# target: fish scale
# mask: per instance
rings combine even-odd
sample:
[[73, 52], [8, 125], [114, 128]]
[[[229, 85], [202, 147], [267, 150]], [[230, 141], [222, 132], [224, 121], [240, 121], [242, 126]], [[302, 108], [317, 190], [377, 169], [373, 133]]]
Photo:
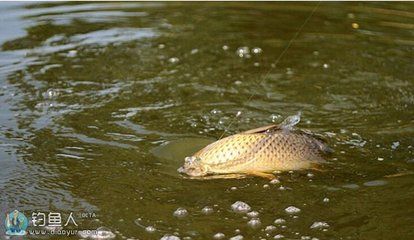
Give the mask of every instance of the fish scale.
[[251, 153], [253, 148], [255, 144], [260, 138], [260, 136], [246, 136], [234, 135], [229, 137], [222, 139], [216, 142], [210, 147], [208, 146], [197, 153], [193, 156], [198, 156], [204, 159], [203, 163], [210, 164], [218, 164], [225, 163], [232, 160], [236, 159]]
[[295, 133], [279, 131], [274, 133], [240, 134], [234, 135], [217, 141], [214, 145], [206, 149], [203, 149], [194, 155], [200, 159], [200, 163], [207, 165], [212, 172], [220, 173], [225, 172], [256, 171], [271, 171], [288, 168], [292, 169], [296, 169], [308, 166], [311, 161], [316, 161], [320, 160], [320, 155], [318, 149], [313, 146], [315, 140], [306, 135]]
[[[300, 130], [293, 130], [291, 125], [273, 125], [251, 130], [230, 136], [219, 140], [207, 146], [196, 153], [187, 161], [180, 171], [191, 176], [203, 176], [211, 174], [250, 173], [255, 172], [272, 172], [278, 170], [294, 170], [312, 167], [313, 164], [324, 161], [322, 154], [328, 152], [329, 148], [322, 142], [314, 137], [310, 134]], [[293, 121], [285, 121], [289, 123]]]

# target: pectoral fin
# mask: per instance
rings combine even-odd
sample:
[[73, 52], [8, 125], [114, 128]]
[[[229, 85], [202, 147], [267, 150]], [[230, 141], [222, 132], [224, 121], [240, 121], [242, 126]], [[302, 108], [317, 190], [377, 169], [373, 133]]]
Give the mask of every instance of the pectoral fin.
[[310, 168], [309, 169], [320, 172], [327, 172], [327, 170], [322, 168], [322, 166], [318, 163], [314, 162], [316, 163], [312, 163]]
[[214, 175], [198, 176], [184, 176], [184, 178], [190, 179], [201, 180], [205, 180], [222, 179], [241, 179], [246, 178], [246, 174], [233, 173], [231, 174], [218, 174]]
[[276, 177], [276, 176], [270, 173], [267, 173], [255, 171], [248, 171], [250, 172], [246, 172], [246, 174], [259, 177], [265, 178], [271, 180], [275, 179]]

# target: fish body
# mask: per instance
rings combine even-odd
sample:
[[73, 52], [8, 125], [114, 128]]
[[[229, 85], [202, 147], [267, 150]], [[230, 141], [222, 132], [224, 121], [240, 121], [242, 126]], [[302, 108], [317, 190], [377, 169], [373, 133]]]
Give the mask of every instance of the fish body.
[[251, 173], [263, 173], [277, 171], [294, 170], [310, 168], [316, 163], [324, 162], [323, 154], [330, 150], [322, 141], [303, 131], [293, 129], [287, 124], [283, 125], [273, 125], [255, 129], [233, 135], [219, 140], [210, 144], [196, 153], [192, 156], [185, 159], [184, 166], [179, 169], [179, 171], [193, 177], [210, 175], [214, 174]]

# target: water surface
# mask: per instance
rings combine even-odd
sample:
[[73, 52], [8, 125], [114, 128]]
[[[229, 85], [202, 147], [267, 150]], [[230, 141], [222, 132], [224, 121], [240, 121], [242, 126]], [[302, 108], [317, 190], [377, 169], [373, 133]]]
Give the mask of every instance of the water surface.
[[[159, 239], [168, 233], [184, 239], [212, 239], [214, 234], [223, 233], [228, 238], [241, 234], [247, 239], [271, 239], [280, 234], [289, 239], [414, 239], [414, 179], [410, 172], [414, 172], [414, 70], [413, 66], [414, 34], [414, 5], [410, 3], [322, 3], [278, 63], [278, 58], [314, 8], [316, 3], [138, 3], [134, 2], [116, 3], [0, 3], [0, 129], [0, 195], [2, 216], [16, 208], [28, 215], [35, 211], [70, 213], [95, 213], [97, 217], [78, 219], [81, 229], [107, 228], [116, 235], [116, 239]], [[302, 121], [298, 126], [321, 134], [335, 151], [321, 172], [312, 170], [278, 174], [280, 184], [270, 184], [266, 179], [254, 178], [201, 181], [185, 179], [176, 172], [185, 157], [221, 136], [225, 129], [226, 135], [279, 121], [302, 110]], [[248, 225], [249, 216], [232, 212], [231, 205], [242, 200], [259, 213], [261, 224], [257, 229]], [[180, 207], [189, 211], [185, 217], [178, 218], [172, 214]], [[290, 206], [301, 209], [299, 213], [289, 214], [284, 210]], [[201, 212], [205, 206], [213, 207], [213, 213], [206, 215]], [[278, 218], [286, 219], [286, 223], [273, 223]], [[75, 236], [58, 238], [79, 239]], [[240, 110], [240, 117], [232, 121]]]

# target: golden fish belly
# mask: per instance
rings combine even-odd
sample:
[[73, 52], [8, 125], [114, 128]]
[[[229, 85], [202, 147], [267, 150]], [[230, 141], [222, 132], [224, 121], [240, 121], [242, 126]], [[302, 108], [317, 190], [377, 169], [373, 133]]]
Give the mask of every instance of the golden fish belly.
[[322, 160], [320, 153], [321, 150], [320, 145], [322, 143], [308, 135], [290, 132], [279, 131], [274, 133], [238, 134], [217, 141], [209, 145], [194, 155], [200, 159], [200, 164], [207, 168], [209, 173], [216, 173], [220, 174], [227, 173], [270, 172], [278, 170], [294, 170], [308, 168], [314, 163]]

